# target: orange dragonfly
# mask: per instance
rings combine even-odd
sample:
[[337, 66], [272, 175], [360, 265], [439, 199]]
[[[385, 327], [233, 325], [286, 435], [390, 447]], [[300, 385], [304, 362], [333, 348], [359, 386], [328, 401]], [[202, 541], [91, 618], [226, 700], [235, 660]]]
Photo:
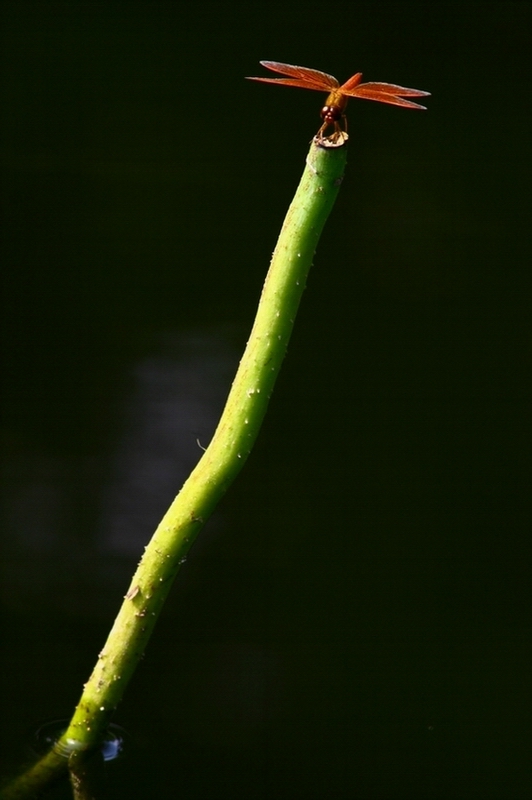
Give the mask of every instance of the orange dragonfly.
[[[327, 92], [328, 94], [321, 112], [323, 123], [317, 134], [317, 139], [322, 139], [324, 133], [329, 126], [334, 125], [333, 140], [338, 138], [347, 129], [345, 111], [349, 97], [357, 97], [409, 108], [426, 110], [425, 106], [402, 98], [430, 96], [428, 92], [380, 82], [361, 83], [362, 73], [356, 73], [342, 85], [331, 75], [314, 69], [272, 61], [261, 61], [260, 64], [268, 69], [290, 77], [280, 78], [252, 77], [247, 79], [263, 82], [279, 84]], [[344, 131], [340, 124], [340, 120], [344, 125]]]

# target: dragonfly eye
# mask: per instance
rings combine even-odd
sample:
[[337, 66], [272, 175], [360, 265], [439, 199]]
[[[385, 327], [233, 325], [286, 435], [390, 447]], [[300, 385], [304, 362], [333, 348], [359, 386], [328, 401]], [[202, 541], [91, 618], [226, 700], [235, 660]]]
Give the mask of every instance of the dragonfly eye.
[[327, 123], [333, 123], [341, 119], [342, 115], [341, 109], [336, 106], [331, 106], [326, 105], [322, 109], [320, 113], [323, 120]]

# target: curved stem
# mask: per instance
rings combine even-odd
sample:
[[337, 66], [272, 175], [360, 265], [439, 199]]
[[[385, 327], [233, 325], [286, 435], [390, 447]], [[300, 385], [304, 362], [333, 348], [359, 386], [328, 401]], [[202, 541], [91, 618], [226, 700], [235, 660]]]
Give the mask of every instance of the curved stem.
[[312, 143], [302, 178], [284, 222], [266, 279], [252, 331], [215, 434], [204, 454], [161, 521], [146, 549], [132, 580], [124, 601], [68, 727], [57, 743], [56, 749], [0, 793], [2, 800], [27, 797], [50, 779], [50, 767], [58, 763], [61, 770], [67, 767], [67, 758], [57, 761], [57, 753], [67, 755], [95, 747], [101, 739], [146, 646], [170, 588], [185, 557], [202, 527], [246, 461], [260, 429], [274, 385], [284, 358], [306, 280], [323, 227], [335, 201], [345, 168], [347, 134], [335, 147], [325, 140]]

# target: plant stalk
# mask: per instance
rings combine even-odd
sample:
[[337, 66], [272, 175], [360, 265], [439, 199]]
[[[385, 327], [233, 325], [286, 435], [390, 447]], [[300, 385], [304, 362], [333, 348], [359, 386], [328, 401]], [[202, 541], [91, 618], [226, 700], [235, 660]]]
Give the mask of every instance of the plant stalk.
[[347, 134], [336, 144], [323, 140], [312, 142], [302, 179], [286, 216], [264, 285], [253, 328], [219, 423], [211, 442], [158, 526], [142, 557], [109, 635], [67, 728], [52, 750], [0, 793], [1, 800], [12, 800], [30, 797], [69, 765], [68, 759], [98, 746], [144, 651], [172, 584], [196, 537], [228, 488], [242, 468], [258, 435], [288, 344], [307, 277], [322, 230], [337, 196], [345, 167]]

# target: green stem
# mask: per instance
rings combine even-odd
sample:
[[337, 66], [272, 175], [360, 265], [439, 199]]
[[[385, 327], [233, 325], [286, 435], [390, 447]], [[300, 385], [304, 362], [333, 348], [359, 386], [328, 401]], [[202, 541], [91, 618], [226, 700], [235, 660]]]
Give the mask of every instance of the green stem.
[[[266, 412], [268, 403], [285, 354], [306, 280], [323, 227], [337, 196], [346, 163], [346, 137], [335, 147], [326, 141], [312, 143], [303, 176], [285, 220], [266, 279], [253, 328], [218, 426], [209, 446], [158, 526], [137, 568], [124, 601], [69, 725], [55, 746], [55, 752], [67, 755], [92, 748], [99, 743], [146, 646], [175, 576], [200, 530], [244, 464], [253, 446]], [[67, 758], [54, 759], [53, 751], [8, 786], [0, 796], [4, 800], [28, 797], [50, 779], [50, 772], [66, 768]]]

